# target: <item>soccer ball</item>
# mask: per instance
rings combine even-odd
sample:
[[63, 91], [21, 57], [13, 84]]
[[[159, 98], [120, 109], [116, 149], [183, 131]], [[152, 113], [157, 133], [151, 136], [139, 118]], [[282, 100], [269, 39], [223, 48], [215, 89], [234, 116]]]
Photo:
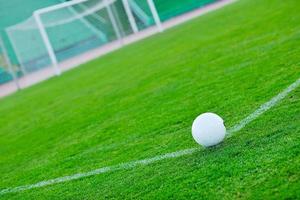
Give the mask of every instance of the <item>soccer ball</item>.
[[199, 144], [205, 147], [208, 147], [216, 145], [223, 141], [224, 138], [226, 133], [226, 129], [222, 118], [216, 114], [212, 113], [204, 113], [200, 115], [194, 120], [192, 127], [192, 135], [195, 141]]

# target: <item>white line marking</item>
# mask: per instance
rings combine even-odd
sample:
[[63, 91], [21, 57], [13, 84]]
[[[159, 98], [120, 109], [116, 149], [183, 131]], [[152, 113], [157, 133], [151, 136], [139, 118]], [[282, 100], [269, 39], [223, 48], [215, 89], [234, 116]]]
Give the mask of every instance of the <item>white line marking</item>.
[[[178, 151], [141, 160], [134, 161], [123, 163], [116, 165], [99, 168], [88, 172], [80, 173], [48, 180], [39, 182], [35, 184], [27, 185], [11, 188], [0, 190], [0, 195], [28, 190], [35, 188], [45, 187], [46, 186], [69, 181], [75, 180], [86, 177], [93, 176], [105, 173], [119, 170], [130, 169], [134, 168], [138, 166], [143, 166], [159, 161], [171, 158], [175, 158], [183, 156], [192, 154], [201, 148], [190, 148], [188, 149], [180, 150]], [[269, 101], [260, 106], [260, 107], [229, 130], [228, 133], [229, 134], [240, 131], [242, 129], [248, 124], [273, 107], [277, 104], [300, 85], [300, 78], [297, 80], [284, 90], [274, 97]]]
[[281, 101], [283, 99], [291, 92], [297, 88], [300, 84], [300, 78], [297, 80], [287, 88], [274, 97], [269, 101], [260, 106], [260, 107], [251, 114], [242, 120], [228, 131], [227, 134], [229, 135], [232, 133], [237, 132], [242, 129], [248, 124], [254, 120], [258, 117]]
[[162, 160], [170, 158], [180, 157], [181, 156], [191, 154], [200, 149], [198, 148], [189, 148], [191, 149], [187, 149], [174, 152], [141, 160], [134, 161], [123, 163], [117, 165], [99, 168], [88, 172], [83, 173], [79, 173], [68, 176], [61, 177], [44, 181], [39, 182], [35, 184], [21, 186], [13, 188], [10, 188], [4, 189], [0, 191], [0, 195], [6, 194], [9, 193], [18, 192], [35, 188], [45, 187], [46, 186], [64, 182], [66, 182], [86, 177], [98, 175], [104, 173], [111, 172], [119, 170], [129, 169], [134, 168], [138, 166], [142, 166], [146, 165]]

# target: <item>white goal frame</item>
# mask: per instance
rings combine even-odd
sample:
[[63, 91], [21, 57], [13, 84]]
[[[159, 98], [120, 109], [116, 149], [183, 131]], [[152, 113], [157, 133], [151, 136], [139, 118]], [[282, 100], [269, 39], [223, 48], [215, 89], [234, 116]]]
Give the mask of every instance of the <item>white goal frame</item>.
[[[41, 15], [46, 13], [68, 7], [88, 1], [89, 0], [75, 0], [71, 1], [65, 2], [44, 8], [36, 10], [33, 14], [33, 16], [37, 24], [40, 33], [48, 54], [51, 61], [52, 66], [56, 75], [61, 75], [61, 70], [58, 63], [55, 53], [48, 36], [47, 32], [43, 23], [42, 24]], [[113, 2], [117, 0], [103, 0], [104, 6], [107, 9], [109, 17], [111, 21], [112, 25], [117, 37], [117, 39], [121, 41], [121, 45], [123, 45], [122, 36], [119, 29], [115, 18], [110, 7], [110, 2]], [[134, 34], [139, 32], [134, 16], [130, 7], [129, 0], [122, 0], [123, 5], [131, 28]], [[154, 20], [156, 26], [159, 32], [163, 32], [163, 28], [155, 5], [153, 0], [147, 0], [147, 2]]]

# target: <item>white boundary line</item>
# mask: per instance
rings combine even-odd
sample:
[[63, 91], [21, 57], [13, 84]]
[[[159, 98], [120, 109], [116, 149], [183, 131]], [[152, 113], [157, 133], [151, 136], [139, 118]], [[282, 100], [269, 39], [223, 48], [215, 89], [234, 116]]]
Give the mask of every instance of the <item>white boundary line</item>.
[[242, 129], [248, 124], [254, 120], [268, 110], [278, 103], [283, 99], [291, 92], [297, 88], [300, 84], [300, 78], [297, 80], [287, 88], [277, 95], [267, 102], [261, 105], [256, 111], [252, 113], [230, 129], [227, 133], [228, 133], [229, 136], [232, 133], [237, 132]]
[[[88, 172], [79, 173], [67, 176], [57, 178], [43, 181], [33, 184], [0, 190], [0, 195], [28, 190], [35, 188], [46, 187], [44, 186], [52, 185], [64, 182], [67, 182], [87, 177], [120, 170], [131, 169], [140, 166], [144, 166], [152, 163], [171, 158], [175, 158], [183, 156], [192, 154], [201, 148], [190, 148], [186, 149], [153, 157], [135, 161], [127, 162], [116, 165], [99, 168]], [[287, 95], [297, 88], [300, 84], [300, 78], [297, 80], [284, 90], [267, 102], [262, 105], [256, 110], [237, 124], [231, 128], [228, 132], [230, 135], [241, 130], [248, 124], [273, 107], [286, 97]]]

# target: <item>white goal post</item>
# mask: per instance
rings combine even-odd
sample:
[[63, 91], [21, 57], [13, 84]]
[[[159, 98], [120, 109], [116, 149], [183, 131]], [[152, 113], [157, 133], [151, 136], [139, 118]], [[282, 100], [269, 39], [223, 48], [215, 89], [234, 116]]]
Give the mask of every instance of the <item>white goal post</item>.
[[[151, 25], [146, 24], [141, 27], [137, 22], [138, 18], [133, 11], [131, 0], [74, 0], [68, 1], [48, 7], [36, 10], [30, 18], [21, 23], [6, 29], [7, 34], [12, 45], [21, 68], [24, 74], [37, 70], [43, 67], [52, 66], [55, 74], [60, 76], [61, 70], [58, 64], [62, 61], [83, 53], [94, 48], [99, 47], [104, 44], [115, 41], [120, 41], [120, 45], [123, 44], [122, 39], [131, 34], [135, 34]], [[153, 0], [144, 0], [153, 17], [153, 23], [159, 32], [164, 31]]]

